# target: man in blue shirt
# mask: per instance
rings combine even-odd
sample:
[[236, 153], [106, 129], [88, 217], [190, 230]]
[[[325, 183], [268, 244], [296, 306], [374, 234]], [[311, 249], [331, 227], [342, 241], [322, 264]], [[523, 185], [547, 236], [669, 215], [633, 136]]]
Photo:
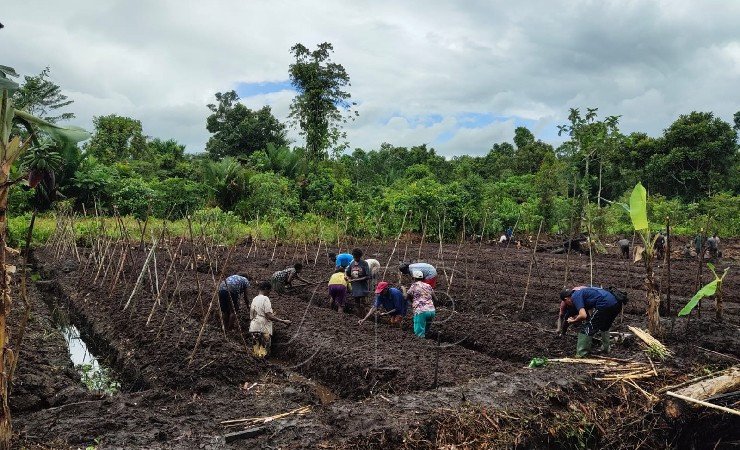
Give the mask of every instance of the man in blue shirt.
[[400, 327], [403, 319], [406, 315], [407, 309], [407, 303], [401, 290], [396, 288], [390, 287], [389, 283], [382, 281], [377, 284], [375, 291], [376, 295], [375, 301], [370, 310], [364, 318], [358, 321], [359, 326], [372, 315], [376, 311], [380, 309], [385, 310], [381, 315], [389, 315], [391, 323]]
[[335, 253], [328, 253], [328, 256], [331, 263], [334, 263], [336, 268], [341, 268], [346, 269], [352, 262], [354, 258], [351, 254], [347, 253], [342, 253], [338, 255]]
[[[567, 324], [583, 323], [581, 330], [578, 335], [576, 357], [585, 357], [591, 350], [593, 337], [596, 333], [600, 333], [602, 343], [601, 352], [608, 353], [610, 349], [609, 330], [614, 320], [619, 313], [622, 306], [612, 293], [604, 289], [593, 287], [581, 287], [576, 289], [567, 289], [560, 292], [561, 306], [561, 319], [565, 319]], [[567, 325], [561, 330], [564, 334]]]

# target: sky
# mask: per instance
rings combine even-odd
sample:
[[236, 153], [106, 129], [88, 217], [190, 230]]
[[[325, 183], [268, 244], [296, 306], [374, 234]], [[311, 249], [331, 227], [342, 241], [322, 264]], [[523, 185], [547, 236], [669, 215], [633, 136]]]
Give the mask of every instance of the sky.
[[[686, 0], [658, 1], [543, 0], [539, 1], [477, 0], [455, 1], [319, 0], [290, 1], [278, 0], [67, 0], [63, 1], [3, 0], [0, 10], [0, 64], [11, 66], [24, 75], [33, 75], [50, 65], [52, 78], [75, 103], [68, 109], [78, 116], [69, 123], [92, 129], [92, 117], [114, 113], [140, 119], [147, 136], [178, 140], [191, 152], [202, 152], [209, 136], [204, 124], [215, 93], [236, 89], [245, 105], [256, 109], [269, 104], [277, 118], [285, 121], [295, 92], [289, 83], [290, 47], [299, 42], [312, 49], [322, 41], [334, 44], [333, 60], [343, 65], [351, 78], [350, 92], [360, 116], [345, 127], [351, 148], [375, 149], [385, 142], [398, 146], [428, 145], [447, 157], [463, 154], [483, 155], [497, 142], [512, 141], [516, 126], [526, 126], [542, 141], [558, 144], [557, 125], [565, 123], [569, 108], [599, 107], [599, 115], [622, 115], [620, 126], [623, 132], [642, 131], [656, 137], [681, 114], [696, 111], [711, 111], [728, 122], [740, 107], [740, 2], [733, 0], [702, 2]], [[289, 132], [295, 146], [304, 144], [295, 128]]]

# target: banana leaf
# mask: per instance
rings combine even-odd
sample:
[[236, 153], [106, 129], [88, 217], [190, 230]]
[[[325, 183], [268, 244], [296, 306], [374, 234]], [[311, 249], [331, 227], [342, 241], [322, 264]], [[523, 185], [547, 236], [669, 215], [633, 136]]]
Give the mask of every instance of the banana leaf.
[[691, 299], [678, 314], [678, 316], [683, 316], [687, 315], [694, 309], [701, 299], [712, 296], [716, 293], [717, 287], [719, 282], [721, 282], [721, 279], [716, 279], [702, 287]]
[[72, 126], [68, 127], [64, 127], [50, 123], [44, 120], [34, 116], [26, 112], [16, 109], [14, 112], [15, 116], [23, 120], [24, 120], [48, 134], [54, 141], [63, 142], [75, 143], [86, 140], [90, 137], [90, 133], [81, 128]]
[[649, 228], [647, 216], [647, 195], [646, 190], [641, 183], [638, 183], [633, 190], [629, 202], [629, 214], [635, 230], [639, 231], [644, 230]]
[[8, 75], [15, 77], [19, 76], [17, 72], [12, 68], [8, 66], [0, 65], [0, 73], [2, 73], [0, 76], [4, 77]]
[[20, 87], [17, 83], [9, 79], [8, 75], [16, 77], [18, 76], [14, 69], [7, 66], [0, 65], [0, 91], [7, 90], [11, 94], [16, 91]]

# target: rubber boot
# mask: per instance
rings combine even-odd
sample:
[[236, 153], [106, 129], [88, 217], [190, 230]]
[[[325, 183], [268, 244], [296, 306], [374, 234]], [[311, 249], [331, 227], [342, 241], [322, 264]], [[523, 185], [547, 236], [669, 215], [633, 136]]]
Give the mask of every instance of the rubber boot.
[[578, 336], [577, 342], [576, 357], [581, 358], [586, 356], [590, 353], [592, 345], [592, 337], [588, 335], [583, 333], [579, 333]]
[[610, 350], [610, 335], [609, 331], [602, 331], [601, 334], [601, 341], [602, 343], [601, 348], [601, 352], [605, 354], [609, 354]]

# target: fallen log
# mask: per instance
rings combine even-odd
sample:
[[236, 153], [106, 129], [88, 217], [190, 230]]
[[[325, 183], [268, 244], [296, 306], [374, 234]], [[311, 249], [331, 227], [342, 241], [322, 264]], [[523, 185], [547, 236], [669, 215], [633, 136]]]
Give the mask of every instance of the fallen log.
[[[695, 383], [674, 391], [669, 391], [665, 394], [673, 398], [667, 400], [665, 408], [666, 414], [671, 418], [675, 419], [679, 417], [687, 411], [687, 407], [694, 407], [712, 405], [726, 412], [731, 412], [740, 416], [740, 411], [720, 407], [707, 402], [705, 400], [723, 393], [731, 392], [740, 389], [740, 367], [734, 367], [725, 373], [716, 377], [699, 381]], [[675, 399], [684, 400], [680, 402]], [[687, 401], [691, 405], [686, 405]]]

